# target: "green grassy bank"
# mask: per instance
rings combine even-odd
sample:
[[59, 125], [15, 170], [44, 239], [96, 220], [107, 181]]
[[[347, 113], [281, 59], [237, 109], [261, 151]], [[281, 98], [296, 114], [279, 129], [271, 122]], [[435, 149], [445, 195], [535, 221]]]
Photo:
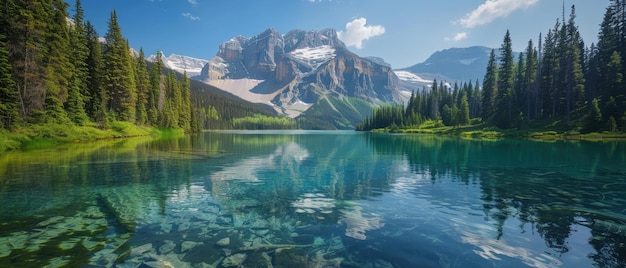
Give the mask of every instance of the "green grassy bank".
[[487, 127], [481, 123], [474, 120], [472, 124], [465, 126], [444, 126], [439, 119], [438, 121], [427, 121], [417, 127], [402, 128], [400, 127], [391, 127], [372, 130], [372, 132], [407, 133], [429, 134], [436, 135], [458, 136], [463, 138], [478, 139], [491, 139], [514, 138], [541, 140], [590, 140], [594, 141], [611, 140], [626, 140], [626, 133], [620, 132], [601, 132], [581, 133], [571, 127], [563, 126], [562, 123], [557, 121], [547, 124], [543, 122], [524, 126], [520, 128], [503, 130], [493, 127]]
[[3, 129], [0, 130], [0, 152], [23, 149], [42, 148], [51, 147], [66, 143], [113, 139], [144, 136], [153, 136], [157, 137], [164, 136], [181, 135], [185, 132], [181, 129], [159, 129], [152, 127], [140, 126], [127, 122], [113, 122], [108, 129], [104, 130], [93, 126], [81, 126], [50, 124], [21, 126], [9, 132]]

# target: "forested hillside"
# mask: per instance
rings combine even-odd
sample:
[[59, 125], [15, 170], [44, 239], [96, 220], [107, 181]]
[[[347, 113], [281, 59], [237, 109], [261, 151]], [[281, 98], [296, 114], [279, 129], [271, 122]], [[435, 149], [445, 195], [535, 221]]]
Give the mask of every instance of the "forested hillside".
[[435, 81], [431, 87], [415, 92], [406, 106], [382, 107], [375, 110], [372, 115], [359, 126], [358, 130], [368, 130], [387, 127], [408, 128], [417, 128], [425, 121], [439, 120], [447, 126], [461, 126], [482, 121], [484, 127], [496, 127], [500, 129], [523, 129], [530, 124], [541, 124], [546, 128], [557, 125], [574, 132], [626, 132], [626, 82], [623, 77], [626, 65], [626, 1], [611, 1], [600, 27], [597, 44], [586, 45], [582, 39], [575, 21], [577, 14], [573, 5], [567, 19], [564, 11], [562, 16], [543, 38], [539, 33], [538, 46], [530, 39], [524, 53], [515, 58], [512, 49], [512, 34], [507, 31], [500, 49], [491, 53], [485, 76], [479, 87], [479, 81], [450, 85]]
[[212, 128], [233, 128], [233, 118], [251, 118], [257, 114], [271, 119], [277, 114], [269, 108], [253, 105], [238, 98], [189, 79], [186, 74], [180, 75], [164, 67], [161, 52], [154, 63], [147, 63], [142, 49], [138, 52], [129, 47], [129, 42], [122, 34], [122, 28], [118, 22], [116, 10], [111, 12], [107, 31], [102, 39], [93, 26], [86, 18], [80, 2], [76, 2], [73, 16], [68, 15], [68, 4], [61, 0], [49, 0], [29, 1], [7, 0], [0, 7], [0, 124], [0, 128], [9, 131], [36, 126], [83, 126], [107, 129], [120, 123], [161, 128], [176, 128], [191, 131]]

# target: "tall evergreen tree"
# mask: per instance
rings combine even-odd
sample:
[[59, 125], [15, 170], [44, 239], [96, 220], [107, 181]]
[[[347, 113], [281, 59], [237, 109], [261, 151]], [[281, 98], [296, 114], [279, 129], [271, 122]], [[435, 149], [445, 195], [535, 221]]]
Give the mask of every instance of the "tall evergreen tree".
[[162, 58], [162, 54], [159, 50], [156, 55], [156, 61], [152, 65], [150, 71], [150, 87], [148, 93], [148, 120], [151, 125], [155, 125], [159, 124], [159, 114], [163, 107], [163, 103], [165, 96], [161, 93], [164, 93], [163, 81], [162, 76], [163, 62]]
[[470, 122], [470, 111], [468, 98], [466, 93], [464, 91], [461, 95], [459, 109], [457, 123], [460, 125], [468, 125]]
[[557, 51], [558, 39], [558, 34], [560, 31], [560, 23], [558, 19], [553, 29], [549, 30], [545, 38], [543, 49], [541, 67], [541, 82], [540, 87], [541, 93], [543, 117], [556, 117], [556, 103], [559, 98], [558, 89], [558, 74], [560, 71], [560, 57], [558, 49]]
[[11, 73], [11, 66], [8, 60], [8, 52], [6, 48], [5, 37], [4, 35], [0, 34], [0, 127], [11, 130], [19, 120], [18, 108], [19, 104], [18, 99], [18, 94], [15, 82], [12, 80]]
[[104, 83], [107, 96], [106, 101], [107, 105], [107, 109], [113, 113], [114, 117], [118, 120], [134, 122], [135, 118], [136, 96], [131, 58], [127, 41], [123, 38], [120, 27], [118, 23], [116, 11], [113, 11], [109, 20], [108, 31], [105, 38], [106, 42], [104, 47], [103, 58], [108, 67], [104, 69]]
[[528, 45], [525, 51], [526, 57], [526, 61], [524, 67], [524, 89], [525, 101], [526, 107], [519, 107], [525, 110], [527, 120], [535, 119], [536, 115], [535, 104], [537, 92], [536, 84], [537, 66], [537, 52], [533, 45], [532, 40], [529, 40]]
[[192, 110], [191, 103], [191, 88], [189, 79], [186, 72], [184, 72], [181, 83], [181, 103], [180, 110], [179, 127], [180, 127], [186, 130], [191, 130], [191, 119], [192, 121], [191, 114]]
[[137, 96], [136, 119], [137, 117], [136, 123], [140, 125], [146, 124], [148, 120], [148, 114], [147, 110], [148, 100], [148, 91], [150, 87], [150, 83], [148, 71], [144, 53], [143, 49], [140, 49], [138, 58], [136, 58], [135, 66], [136, 88]]
[[515, 70], [514, 82], [511, 99], [512, 98], [511, 104], [512, 102], [513, 107], [511, 107], [513, 115], [514, 114], [526, 113], [525, 109], [521, 109], [526, 106], [526, 90], [525, 92], [526, 86], [525, 73], [526, 69], [525, 65], [526, 61], [524, 53], [520, 53], [518, 57], [518, 63], [514, 66]]
[[509, 128], [513, 119], [512, 102], [512, 95], [514, 76], [514, 58], [512, 50], [512, 44], [509, 31], [507, 29], [500, 52], [500, 66], [498, 72], [498, 88], [495, 103], [495, 119], [494, 121], [495, 125], [501, 128]]
[[613, 59], [613, 53], [617, 51], [620, 46], [618, 33], [617, 10], [616, 1], [606, 9], [606, 11], [603, 20], [600, 26], [600, 31], [598, 37], [598, 66], [600, 66], [600, 84], [601, 94], [606, 101], [612, 93], [606, 90], [610, 89], [610, 85], [614, 83], [613, 78], [604, 67], [609, 65]]
[[89, 54], [86, 60], [88, 69], [87, 94], [90, 97], [85, 99], [85, 108], [87, 115], [100, 125], [100, 127], [105, 127], [106, 121], [106, 102], [107, 96], [104, 87], [104, 78], [103, 74], [104, 70], [102, 59], [102, 46], [99, 39], [99, 36], [91, 23], [87, 20], [86, 27], [87, 41], [87, 46], [89, 50]]
[[44, 107], [44, 102], [46, 86], [45, 85], [46, 80], [44, 60], [47, 52], [45, 44], [46, 40], [46, 31], [48, 15], [47, 11], [53, 8], [40, 1], [12, 1], [7, 3], [2, 7], [7, 9], [8, 13], [6, 17], [9, 21], [8, 25], [7, 46], [9, 54], [9, 61], [12, 65], [12, 76], [17, 85], [18, 91], [18, 99], [20, 103], [20, 114], [22, 118], [28, 119], [35, 110], [43, 111]]
[[495, 112], [495, 97], [497, 93], [498, 84], [498, 68], [496, 60], [495, 50], [492, 50], [489, 59], [487, 67], [486, 74], [483, 81], [482, 102], [482, 117], [485, 122], [490, 120], [493, 116]]
[[575, 24], [575, 7], [572, 5], [569, 22], [565, 27], [567, 32], [565, 42], [566, 51], [564, 53], [566, 74], [564, 78], [566, 82], [566, 120], [569, 125], [570, 122], [571, 111], [582, 107], [585, 101], [584, 84], [584, 76], [582, 60], [582, 52], [579, 46], [582, 42], [578, 28]]
[[45, 122], [61, 123], [63, 124], [70, 122], [66, 112], [63, 108], [63, 104], [67, 98], [69, 84], [72, 73], [72, 65], [69, 59], [69, 39], [67, 23], [67, 19], [68, 15], [66, 11], [68, 5], [61, 0], [52, 0], [48, 12], [49, 13], [46, 25], [46, 40], [44, 44], [46, 45], [46, 67], [45, 71], [46, 77], [46, 85], [44, 101], [45, 103]]
[[90, 52], [88, 45], [87, 32], [84, 23], [84, 12], [80, 0], [77, 0], [75, 4], [75, 13], [73, 17], [73, 22], [70, 26], [69, 36], [70, 40], [69, 53], [70, 61], [73, 65], [72, 74], [69, 83], [68, 101], [65, 104], [65, 108], [71, 120], [75, 123], [81, 125], [85, 123], [88, 119], [85, 109], [85, 101], [89, 96], [89, 92], [87, 86], [89, 79], [89, 68], [87, 64], [87, 60]]

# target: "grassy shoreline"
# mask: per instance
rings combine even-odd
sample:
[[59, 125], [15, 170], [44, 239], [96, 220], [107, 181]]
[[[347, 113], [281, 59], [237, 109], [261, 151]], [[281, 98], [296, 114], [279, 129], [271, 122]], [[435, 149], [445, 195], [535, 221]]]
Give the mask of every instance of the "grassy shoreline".
[[93, 126], [79, 126], [52, 124], [21, 126], [12, 131], [0, 130], [0, 153], [7, 151], [22, 150], [53, 147], [61, 144], [105, 140], [110, 140], [146, 136], [153, 136], [157, 137], [165, 135], [168, 136], [185, 134], [183, 129], [161, 129], [145, 126], [140, 126], [127, 122], [115, 122], [111, 124], [109, 129], [103, 130]]
[[491, 127], [484, 127], [483, 124], [478, 124], [456, 127], [446, 126], [436, 123], [422, 125], [418, 128], [391, 128], [375, 129], [370, 132], [381, 133], [424, 134], [452, 136], [456, 136], [469, 139], [482, 139], [493, 140], [509, 138], [537, 140], [544, 141], [571, 140], [600, 141], [613, 141], [617, 140], [626, 141], [626, 133], [620, 132], [603, 132], [579, 133], [575, 131], [563, 130], [564, 129], [555, 130], [544, 127], [532, 127], [520, 129], [504, 130]]

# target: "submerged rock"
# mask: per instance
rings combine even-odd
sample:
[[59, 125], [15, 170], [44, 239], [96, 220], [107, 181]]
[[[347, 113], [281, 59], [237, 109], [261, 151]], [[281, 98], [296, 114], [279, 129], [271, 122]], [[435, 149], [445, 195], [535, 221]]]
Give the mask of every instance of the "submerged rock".
[[183, 241], [181, 245], [181, 253], [187, 252], [188, 251], [192, 249], [198, 245], [198, 242], [190, 241]]
[[247, 254], [243, 253], [238, 253], [227, 257], [222, 261], [221, 265], [225, 267], [237, 267], [241, 266], [246, 259], [247, 258]]
[[169, 240], [165, 240], [163, 245], [159, 247], [159, 253], [162, 254], [167, 254], [171, 252], [176, 246], [176, 245], [173, 241]]
[[141, 246], [133, 248], [131, 251], [131, 256], [135, 256], [143, 254], [151, 250], [152, 248], [152, 244], [150, 243], [148, 243]]
[[221, 239], [216, 242], [216, 245], [221, 247], [225, 247], [229, 245], [230, 245], [230, 238], [228, 237]]

